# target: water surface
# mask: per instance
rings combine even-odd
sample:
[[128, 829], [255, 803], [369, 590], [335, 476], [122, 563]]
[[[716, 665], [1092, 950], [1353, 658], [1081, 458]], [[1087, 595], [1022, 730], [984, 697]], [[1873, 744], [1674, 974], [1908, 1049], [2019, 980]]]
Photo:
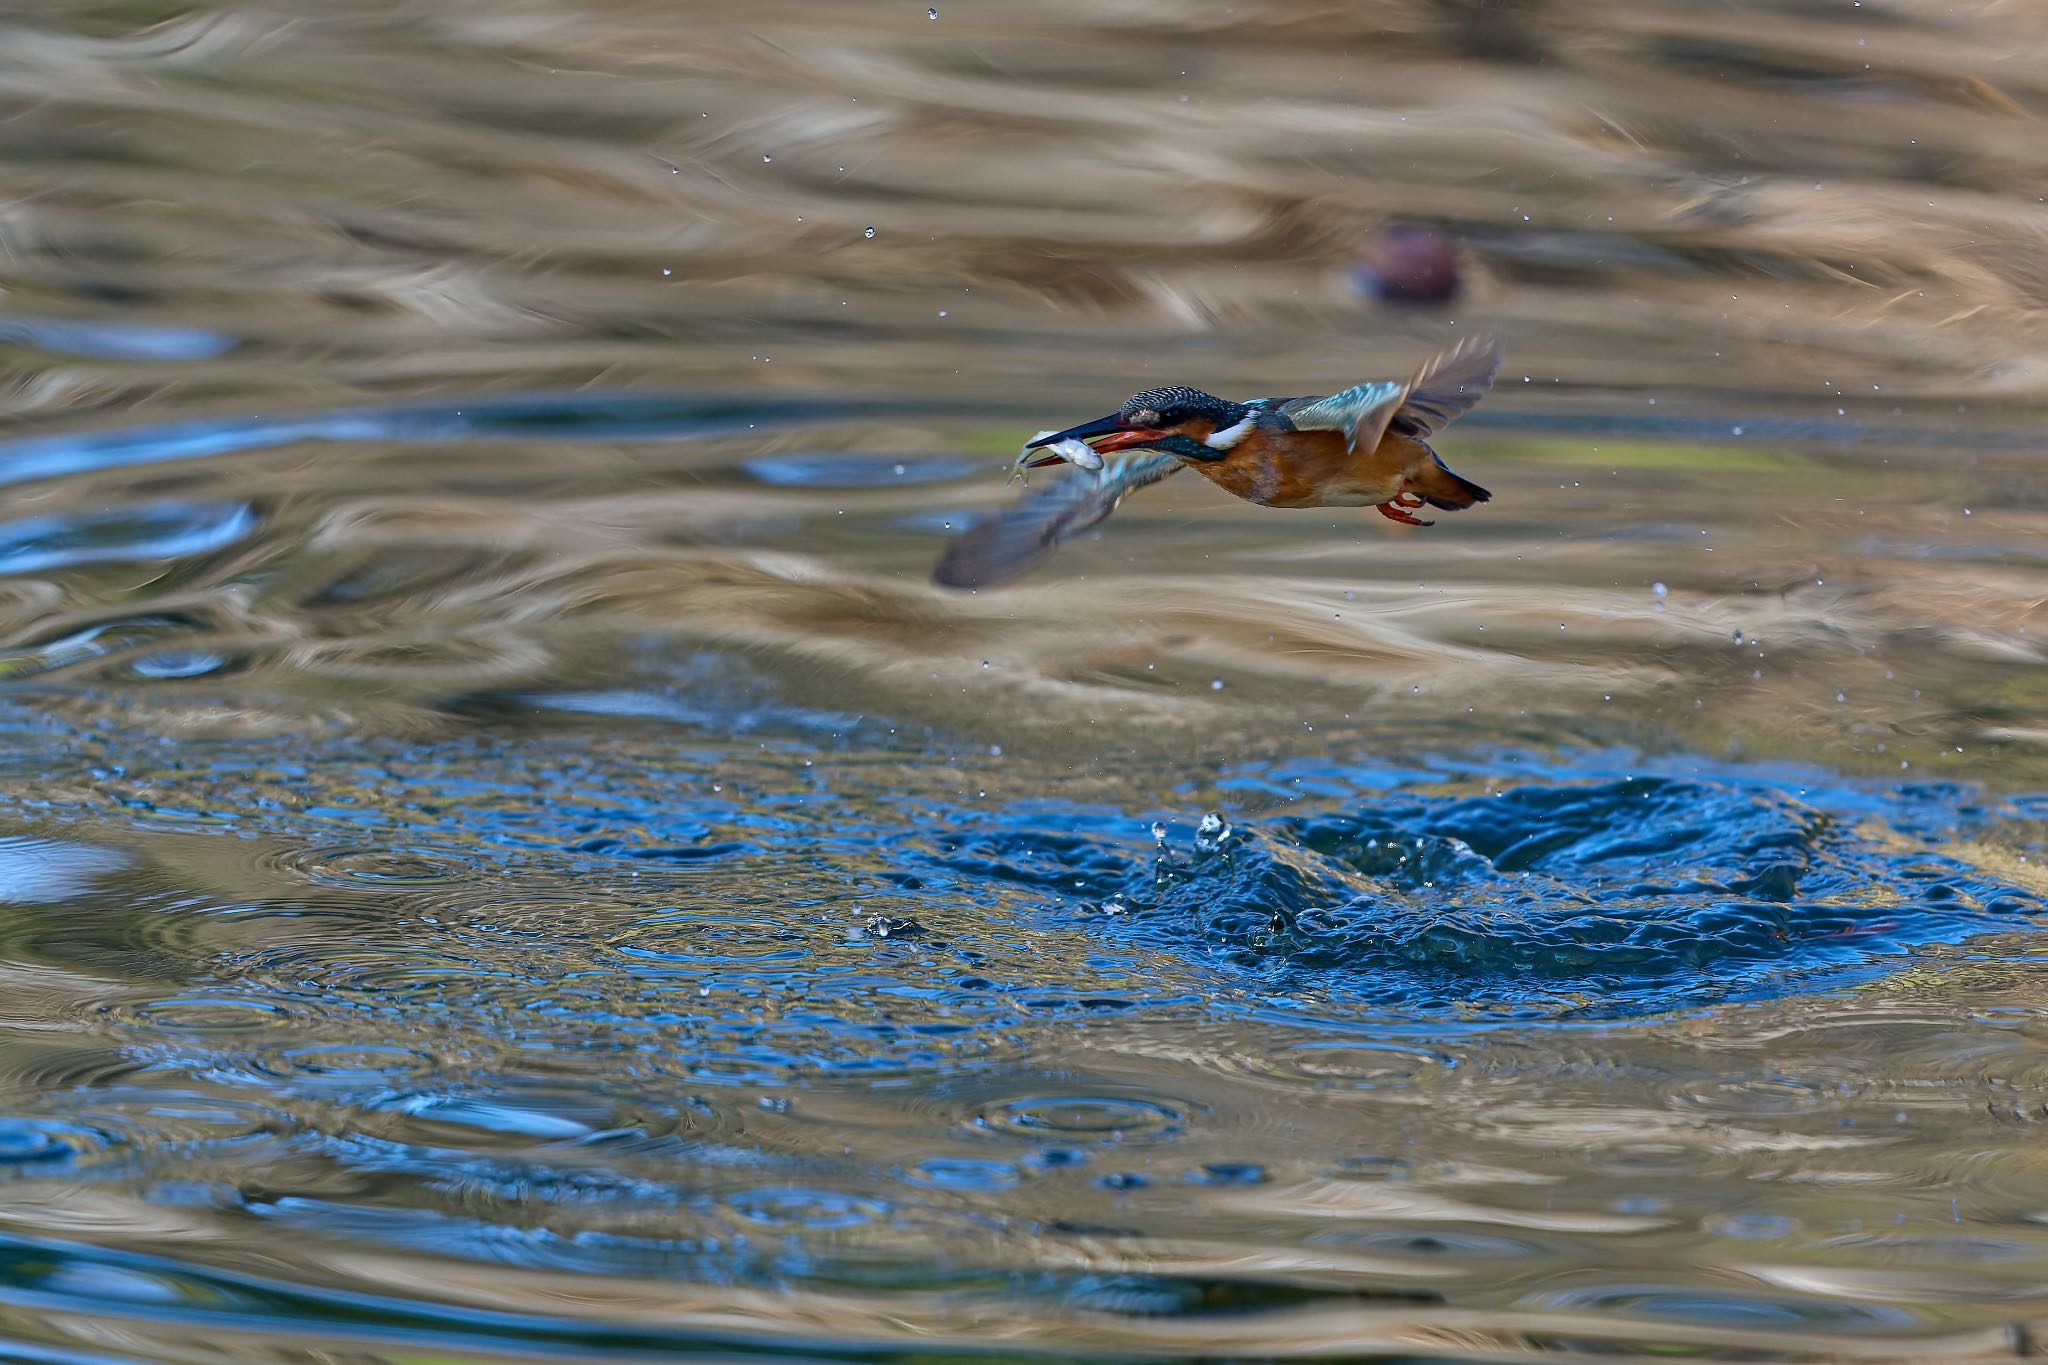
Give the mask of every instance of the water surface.
[[[2034, 1353], [2048, 1271], [2041, 862], [2048, 798], [2041, 439], [2048, 31], [2025, 7], [1882, 4], [1031, 5], [419, 5], [25, 5], [0, 24], [0, 1152], [0, 1358], [27, 1361], [1393, 1358], [2007, 1359]], [[961, 594], [929, 582], [944, 541], [1016, 495], [1002, 469], [1021, 438], [1171, 382], [1247, 397], [1387, 378], [1480, 329], [1507, 343], [1501, 389], [1440, 443], [1496, 500], [1413, 532], [1361, 511], [1270, 512], [1183, 478], [1146, 492], [1015, 586]], [[1456, 241], [1462, 290], [1434, 307], [1374, 298], [1359, 265], [1391, 221], [1431, 223]]]

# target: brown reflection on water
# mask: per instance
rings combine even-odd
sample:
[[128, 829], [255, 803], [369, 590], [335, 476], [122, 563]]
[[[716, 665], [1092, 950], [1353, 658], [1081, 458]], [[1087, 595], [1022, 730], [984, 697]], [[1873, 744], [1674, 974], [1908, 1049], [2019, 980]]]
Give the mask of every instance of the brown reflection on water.
[[[130, 684], [198, 653], [215, 657], [185, 687], [298, 693], [424, 724], [454, 695], [583, 686], [618, 674], [646, 638], [741, 652], [778, 675], [794, 697], [1043, 745], [1106, 724], [1132, 744], [1181, 746], [1191, 725], [1221, 752], [1247, 743], [1309, 749], [1355, 730], [1450, 739], [1646, 740], [1884, 770], [2031, 779], [2044, 727], [2038, 684], [2043, 519], [2030, 493], [2030, 456], [1877, 445], [1787, 447], [1512, 435], [1454, 427], [1444, 447], [1498, 490], [1497, 501], [1422, 531], [1390, 529], [1368, 512], [1262, 510], [1185, 479], [1146, 491], [1023, 583], [971, 595], [931, 587], [929, 565], [944, 537], [1008, 495], [997, 470], [925, 483], [924, 470], [978, 469], [938, 432], [812, 431], [741, 443], [301, 447], [163, 475], [168, 490], [233, 491], [259, 509], [255, 534], [172, 566], [127, 561], [21, 574], [9, 581], [7, 667], [21, 678]], [[47, 518], [118, 496], [127, 474], [112, 472], [28, 489], [25, 502]], [[760, 445], [829, 450], [836, 442], [883, 453], [809, 456], [807, 486], [763, 483]]]
[[[269, 686], [375, 675], [391, 698], [547, 681], [621, 629], [678, 630], [771, 653], [886, 707], [935, 706], [947, 717], [1217, 721], [1298, 696], [1304, 725], [1421, 702], [1431, 718], [1524, 690], [1575, 727], [1665, 730], [1854, 762], [1897, 727], [1920, 762], [1973, 742], [2031, 745], [2035, 508], [2027, 456], [2011, 450], [2043, 381], [2044, 32], [2024, 7], [1853, 6], [1759, 10], [1739, 24], [1683, 6], [1509, 5], [946, 7], [516, 7], [475, 14], [391, 5], [324, 18], [253, 6], [145, 18], [111, 5], [18, 13], [0, 67], [15, 104], [0, 136], [16, 189], [0, 228], [0, 282], [16, 315], [213, 331], [220, 355], [107, 356], [105, 341], [27, 332], [7, 357], [11, 413], [33, 428], [595, 385], [942, 398], [986, 416], [804, 434], [802, 445], [988, 462], [956, 485], [761, 488], [733, 465], [794, 443], [784, 434], [687, 447], [482, 442], [449, 448], [310, 446], [146, 475], [121, 470], [22, 489], [23, 512], [201, 489], [255, 497], [263, 534], [195, 569], [10, 582], [14, 646], [37, 668], [78, 666], [45, 646], [140, 604], [174, 607]], [[936, 600], [918, 582], [942, 525], [1000, 497], [995, 458], [1024, 433], [1162, 381], [1237, 393], [1314, 391], [1406, 369], [1442, 339], [1483, 325], [1510, 343], [1490, 420], [1629, 418], [1630, 437], [1455, 431], [1448, 440], [1503, 496], [1420, 537], [1316, 514], [1249, 514], [1189, 488], [1150, 492], [1028, 586], [978, 604]], [[1393, 218], [1443, 225], [1461, 243], [1465, 294], [1436, 311], [1375, 306], [1350, 281], [1375, 228]], [[1768, 415], [1954, 433], [1945, 444], [1745, 442], [1736, 429]], [[1725, 443], [1654, 430], [1689, 418], [1728, 424]], [[1974, 430], [1999, 430], [2005, 455], [1972, 451]]]
[[783, 384], [1012, 397], [1089, 408], [1103, 379], [1180, 378], [1283, 392], [1405, 366], [1425, 325], [1375, 315], [1347, 292], [1343, 274], [1376, 224], [1392, 216], [1446, 224], [1469, 243], [1467, 318], [1503, 328], [1539, 382], [1578, 395], [1683, 389], [1768, 408], [1843, 393], [1864, 416], [1873, 382], [1895, 397], [2027, 395], [2040, 387], [2043, 34], [2025, 6], [1851, 5], [1757, 10], [1740, 24], [1681, 5], [1318, 5], [944, 6], [935, 22], [919, 6], [562, 7], [534, 2], [484, 13], [385, 5], [324, 18], [255, 5], [142, 20], [113, 5], [19, 11], [0, 68], [15, 105], [5, 133], [13, 185], [4, 269], [13, 310], [213, 326], [243, 343], [203, 369], [26, 357], [13, 411], [38, 418], [134, 404], [189, 411], [482, 385], [650, 382]]

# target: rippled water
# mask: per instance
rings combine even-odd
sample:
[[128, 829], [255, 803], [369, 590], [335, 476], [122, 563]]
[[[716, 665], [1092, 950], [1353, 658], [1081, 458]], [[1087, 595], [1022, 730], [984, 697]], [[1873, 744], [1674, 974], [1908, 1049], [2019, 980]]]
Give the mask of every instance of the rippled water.
[[[2008, 1359], [2035, 1354], [2048, 1302], [2048, 990], [2039, 978], [2048, 782], [2042, 393], [2048, 388], [2048, 20], [2027, 5], [1483, 3], [439, 5], [25, 5], [0, 24], [0, 1361], [811, 1359]], [[1507, 344], [1501, 388], [1438, 444], [1496, 500], [1414, 532], [1359, 510], [1272, 512], [1184, 478], [1145, 492], [1013, 586], [963, 594], [929, 580], [945, 541], [1018, 495], [1003, 472], [1020, 439], [1161, 383], [1293, 395], [1391, 375], [1481, 329]], [[1441, 305], [1374, 296], [1399, 220], [1448, 234], [1462, 286]]]

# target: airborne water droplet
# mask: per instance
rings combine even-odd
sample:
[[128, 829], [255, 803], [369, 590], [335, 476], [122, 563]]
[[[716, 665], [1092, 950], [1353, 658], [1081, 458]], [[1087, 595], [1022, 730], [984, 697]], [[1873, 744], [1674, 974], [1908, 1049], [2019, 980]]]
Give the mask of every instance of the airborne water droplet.
[[864, 228], [864, 237], [870, 239], [874, 238], [876, 234], [876, 229], [871, 226]]

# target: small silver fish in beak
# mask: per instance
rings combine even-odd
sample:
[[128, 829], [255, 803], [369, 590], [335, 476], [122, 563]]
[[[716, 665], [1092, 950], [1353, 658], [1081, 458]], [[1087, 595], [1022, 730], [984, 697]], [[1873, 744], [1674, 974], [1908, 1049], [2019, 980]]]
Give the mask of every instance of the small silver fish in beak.
[[1039, 431], [1021, 450], [1011, 466], [1016, 475], [1022, 477], [1028, 469], [1053, 464], [1054, 456], [1089, 472], [1100, 471], [1104, 466], [1102, 455], [1084, 442], [1051, 430]]

